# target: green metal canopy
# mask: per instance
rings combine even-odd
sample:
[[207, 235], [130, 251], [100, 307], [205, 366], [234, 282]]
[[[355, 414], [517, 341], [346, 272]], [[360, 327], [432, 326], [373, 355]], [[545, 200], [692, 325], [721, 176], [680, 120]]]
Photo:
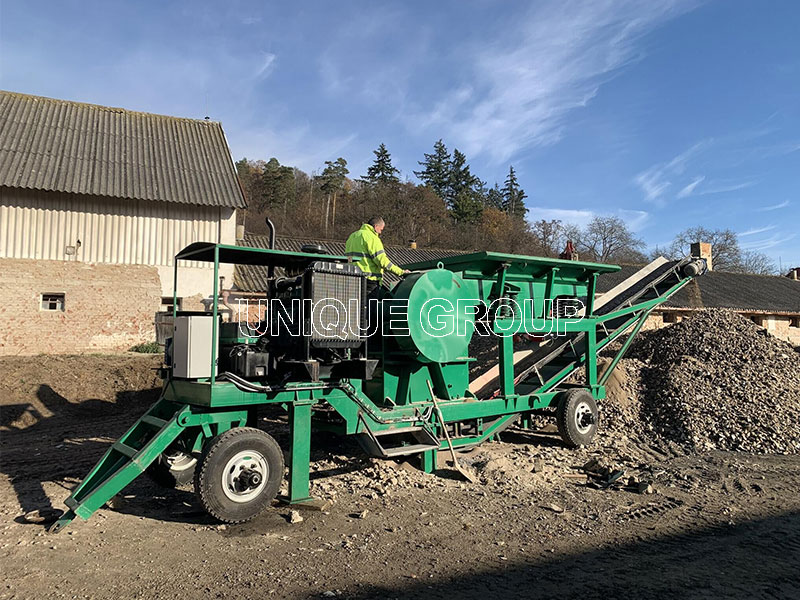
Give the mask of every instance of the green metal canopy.
[[297, 266], [301, 267], [316, 261], [347, 262], [347, 257], [339, 255], [281, 251], [277, 250], [237, 246], [207, 242], [195, 242], [186, 247], [176, 255], [176, 260], [189, 260], [207, 262], [215, 262], [215, 250], [218, 250], [218, 263], [223, 264], [259, 265], [288, 267]]
[[414, 270], [424, 270], [436, 268], [440, 265], [452, 271], [471, 271], [480, 272], [486, 275], [497, 271], [501, 266], [506, 265], [510, 273], [530, 273], [540, 268], [542, 273], [557, 267], [560, 271], [573, 273], [576, 275], [594, 273], [606, 273], [618, 271], [621, 267], [614, 265], [540, 257], [500, 253], [483, 251], [474, 253], [441, 258], [437, 260], [421, 261], [402, 265], [405, 269]]

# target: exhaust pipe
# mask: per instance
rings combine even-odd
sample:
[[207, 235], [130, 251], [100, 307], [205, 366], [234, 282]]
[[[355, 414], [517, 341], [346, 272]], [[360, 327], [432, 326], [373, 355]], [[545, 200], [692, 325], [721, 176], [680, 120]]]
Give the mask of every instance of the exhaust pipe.
[[[275, 247], [276, 229], [274, 223], [267, 217], [264, 219], [269, 230], [269, 248], [273, 251]], [[273, 279], [274, 275], [275, 266], [271, 264], [268, 268], [268, 277]]]

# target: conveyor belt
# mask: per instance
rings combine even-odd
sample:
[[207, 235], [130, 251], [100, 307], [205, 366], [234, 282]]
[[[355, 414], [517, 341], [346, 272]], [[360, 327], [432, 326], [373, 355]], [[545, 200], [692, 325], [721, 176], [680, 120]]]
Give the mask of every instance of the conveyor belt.
[[[517, 394], [528, 394], [549, 389], [548, 382], [565, 369], [580, 359], [585, 352], [584, 333], [574, 333], [569, 335], [554, 338], [530, 352], [515, 354], [515, 381]], [[669, 288], [681, 281], [680, 269], [691, 259], [670, 261], [660, 257], [604, 294], [596, 303], [594, 315], [604, 315], [634, 304], [656, 298], [667, 292]], [[499, 370], [497, 375], [487, 379], [489, 372], [476, 379], [470, 389], [478, 398], [489, 398], [499, 393]], [[612, 334], [619, 328], [630, 322], [632, 317], [628, 315], [606, 322], [604, 329], [598, 332], [598, 343]]]

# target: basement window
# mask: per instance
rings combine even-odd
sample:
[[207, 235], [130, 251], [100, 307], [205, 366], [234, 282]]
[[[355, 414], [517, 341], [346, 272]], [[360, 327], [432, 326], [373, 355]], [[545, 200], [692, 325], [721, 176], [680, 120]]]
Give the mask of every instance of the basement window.
[[790, 325], [791, 327], [800, 328], [800, 317], [793, 317], [792, 316]]
[[41, 310], [50, 311], [64, 311], [65, 299], [65, 294], [61, 293], [43, 293], [41, 296]]
[[663, 322], [666, 323], [676, 323], [677, 321], [677, 313], [667, 312], [666, 311], [663, 315]]

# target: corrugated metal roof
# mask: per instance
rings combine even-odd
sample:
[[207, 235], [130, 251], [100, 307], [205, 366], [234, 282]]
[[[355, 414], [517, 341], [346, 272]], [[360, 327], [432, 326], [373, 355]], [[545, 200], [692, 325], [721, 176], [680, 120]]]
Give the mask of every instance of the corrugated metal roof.
[[[800, 313], [800, 282], [792, 280], [786, 277], [711, 271], [695, 279], [696, 288], [691, 284], [683, 288], [662, 305], [665, 308], [725, 308], [742, 311], [773, 313]], [[598, 280], [598, 292], [605, 292], [639, 270], [642, 266], [624, 265], [619, 272], [601, 275]]]
[[[401, 246], [387, 246], [386, 251], [392, 261], [399, 265], [428, 260], [435, 260], [464, 253], [459, 251], [434, 249], [413, 249]], [[267, 288], [267, 267], [236, 265], [233, 284], [240, 290], [250, 292], [264, 292]], [[302, 247], [307, 244], [320, 244], [328, 253], [341, 255], [345, 254], [345, 241], [321, 240], [276, 236], [276, 249], [284, 251], [302, 251]], [[239, 243], [244, 246], [262, 248], [269, 248], [269, 236], [247, 234]], [[390, 285], [399, 280], [394, 275], [386, 275], [385, 279]]]
[[113, 197], [239, 208], [244, 207], [245, 203], [221, 124], [216, 122], [165, 116], [10, 92], [0, 90], [0, 186]]

